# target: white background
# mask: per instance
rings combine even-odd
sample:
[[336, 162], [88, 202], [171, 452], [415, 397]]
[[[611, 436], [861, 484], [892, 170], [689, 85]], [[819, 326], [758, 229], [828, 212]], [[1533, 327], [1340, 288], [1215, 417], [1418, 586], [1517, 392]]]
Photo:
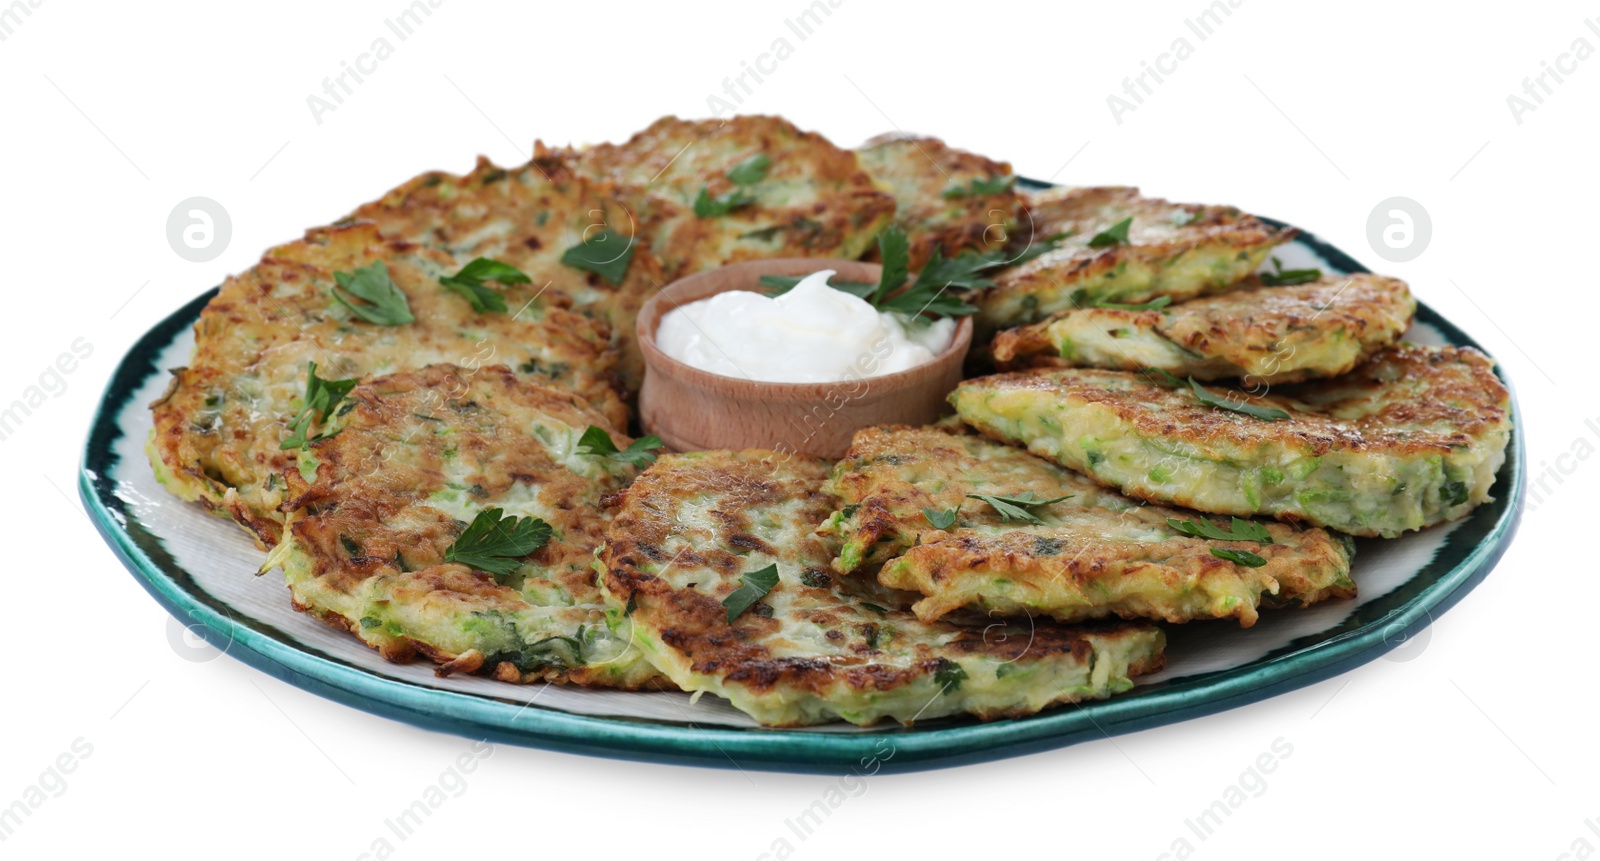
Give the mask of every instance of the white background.
[[[756, 857], [787, 836], [797, 857], [1000, 856], [1158, 857], [1188, 836], [1195, 857], [1558, 857], [1584, 840], [1600, 847], [1594, 716], [1595, 523], [1591, 508], [1600, 465], [1570, 456], [1600, 443], [1594, 370], [1598, 58], [1585, 61], [1518, 123], [1506, 100], [1581, 37], [1600, 49], [1596, 4], [1244, 3], [1204, 42], [1183, 25], [1204, 3], [845, 3], [803, 42], [783, 26], [805, 3], [481, 3], [447, 0], [403, 43], [384, 28], [404, 3], [99, 3], [45, 0], [0, 42], [0, 230], [7, 258], [0, 405], [17, 398], [78, 337], [94, 352], [0, 448], [5, 472], [4, 654], [0, 807], [18, 798], [79, 737], [93, 750], [1, 848], [12, 857], [358, 857], [471, 743], [370, 716], [283, 684], [230, 658], [197, 664], [169, 642], [167, 617], [120, 566], [83, 516], [73, 485], [90, 413], [117, 358], [151, 324], [260, 254], [427, 168], [467, 171], [478, 152], [504, 163], [524, 158], [535, 136], [552, 142], [618, 140], [662, 114], [707, 115], [707, 98], [784, 35], [796, 48], [741, 108], [782, 114], [847, 146], [889, 128], [921, 131], [1014, 163], [1019, 173], [1069, 183], [1126, 183], [1178, 200], [1226, 202], [1302, 225], [1392, 275], [1487, 346], [1517, 383], [1533, 476], [1551, 487], [1492, 576], [1399, 656], [1273, 700], [1183, 724], [987, 765], [870, 780], [803, 842], [784, 827], [838, 778], [657, 766], [500, 747], [395, 855], [439, 859], [493, 849], [502, 857]], [[164, 223], [176, 202], [200, 194], [231, 213], [232, 240], [218, 259], [192, 264], [168, 247]], [[1367, 219], [1378, 201], [1410, 197], [1432, 214], [1432, 242], [1412, 263], [1388, 264], [1368, 245]], [[1218, 798], [1277, 738], [1293, 752], [1207, 841], [1183, 825]], [[338, 109], [314, 120], [306, 98], [385, 34], [396, 50]], [[1183, 35], [1195, 52], [1119, 125], [1105, 100]]]

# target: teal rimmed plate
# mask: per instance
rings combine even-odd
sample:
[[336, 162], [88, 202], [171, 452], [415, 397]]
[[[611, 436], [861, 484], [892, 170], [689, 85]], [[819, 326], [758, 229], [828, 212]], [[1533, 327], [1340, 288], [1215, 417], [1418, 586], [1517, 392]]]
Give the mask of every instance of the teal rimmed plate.
[[[237, 527], [167, 495], [155, 481], [142, 451], [151, 424], [147, 404], [165, 388], [168, 369], [188, 361], [193, 323], [211, 292], [185, 305], [143, 336], [122, 359], [104, 393], [87, 440], [78, 488], [101, 534], [141, 585], [174, 616], [227, 654], [297, 686], [379, 715], [464, 736], [565, 751], [653, 761], [749, 769], [839, 773], [848, 770], [910, 771], [1007, 757], [1177, 722], [1246, 704], [1317, 682], [1369, 662], [1415, 635], [1481, 581], [1513, 538], [1523, 504], [1525, 457], [1519, 414], [1512, 405], [1516, 429], [1494, 490], [1497, 498], [1462, 520], [1391, 541], [1361, 540], [1354, 567], [1360, 598], [1296, 611], [1268, 612], [1248, 631], [1227, 623], [1169, 626], [1168, 667], [1121, 697], [996, 723], [944, 719], [906, 727], [861, 729], [839, 725], [802, 730], [761, 729], [715, 696], [583, 690], [558, 686], [513, 686], [477, 677], [436, 678], [430, 664], [392, 665], [350, 636], [292, 610], [279, 573], [252, 576], [264, 557]], [[1279, 254], [1287, 267], [1316, 266], [1339, 272], [1367, 272], [1351, 257], [1305, 233]], [[1477, 346], [1468, 336], [1424, 305], [1408, 338], [1416, 342]]]

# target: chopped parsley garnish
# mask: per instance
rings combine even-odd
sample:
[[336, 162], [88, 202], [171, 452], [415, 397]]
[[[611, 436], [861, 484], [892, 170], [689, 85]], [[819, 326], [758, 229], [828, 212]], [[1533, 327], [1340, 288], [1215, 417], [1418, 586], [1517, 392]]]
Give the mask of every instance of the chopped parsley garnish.
[[1132, 220], [1131, 216], [1120, 221], [1091, 238], [1088, 242], [1089, 247], [1098, 249], [1127, 243]]
[[1261, 282], [1268, 286], [1290, 286], [1308, 283], [1319, 280], [1323, 274], [1319, 268], [1312, 268], [1284, 270], [1280, 259], [1274, 256], [1272, 262], [1276, 271], [1272, 273], [1260, 273], [1258, 277]]
[[1190, 536], [1214, 540], [1233, 541], [1255, 541], [1263, 545], [1275, 543], [1264, 524], [1234, 516], [1231, 520], [1231, 530], [1220, 526], [1208, 519], [1203, 518], [1191, 521], [1168, 518], [1167, 523], [1173, 529]]
[[922, 512], [927, 521], [936, 528], [943, 530], [947, 530], [954, 526], [959, 514], [959, 506], [943, 511], [925, 507]]
[[984, 179], [974, 178], [964, 186], [960, 184], [953, 184], [945, 189], [942, 193], [943, 197], [949, 199], [990, 196], [1003, 193], [1011, 188], [1015, 181], [1015, 176], [991, 176]]
[[334, 407], [355, 387], [357, 380], [325, 380], [316, 375], [316, 362], [309, 362], [307, 384], [302, 409], [289, 424], [290, 435], [280, 443], [280, 451], [306, 447], [311, 440], [325, 438], [326, 434], [308, 439], [307, 432], [315, 414], [320, 414], [322, 420], [326, 420]]
[[584, 238], [581, 243], [565, 250], [561, 259], [563, 264], [582, 270], [595, 273], [613, 285], [621, 285], [633, 256], [634, 240], [618, 233], [607, 227], [603, 227]]
[[882, 269], [879, 285], [867, 300], [881, 311], [894, 311], [913, 318], [926, 314], [932, 317], [948, 316], [953, 317], [975, 314], [977, 309], [954, 294], [973, 289], [972, 270], [963, 258], [971, 259], [965, 254], [946, 263], [937, 249], [914, 283], [907, 287], [902, 287], [909, 274], [909, 243], [904, 232], [892, 226], [881, 233], [878, 240]]
[[966, 680], [968, 676], [964, 669], [957, 663], [947, 658], [940, 658], [934, 673], [934, 680], [944, 694], [960, 688], [962, 682]]
[[411, 312], [405, 295], [394, 282], [385, 264], [380, 260], [368, 266], [357, 268], [354, 273], [335, 271], [334, 276], [337, 285], [332, 290], [333, 297], [357, 316], [371, 323], [390, 326], [414, 322], [415, 318]]
[[741, 574], [740, 579], [742, 585], [721, 602], [727, 609], [727, 621], [731, 623], [748, 609], [767, 595], [780, 582], [777, 566], [773, 563], [757, 571]]
[[[948, 260], [937, 246], [913, 283], [906, 285], [909, 274], [909, 242], [903, 230], [891, 226], [879, 235], [878, 244], [882, 270], [878, 283], [829, 279], [829, 286], [864, 300], [880, 311], [893, 311], [914, 319], [965, 316], [976, 313], [976, 308], [965, 301], [961, 294], [994, 286], [982, 273], [1016, 263], [999, 251], [987, 252], [965, 251]], [[766, 275], [758, 280], [771, 296], [782, 295], [803, 279], [799, 276]]]
[[1003, 522], [1009, 522], [1014, 520], [1043, 525], [1043, 521], [1034, 514], [1032, 510], [1038, 508], [1055, 504], [1072, 497], [1070, 494], [1051, 499], [1038, 499], [1031, 490], [1015, 496], [1007, 496], [976, 494], [967, 494], [968, 498], [976, 499], [987, 503], [1002, 516]]
[[737, 185], [749, 185], [763, 180], [766, 176], [771, 165], [771, 159], [763, 153], [759, 153], [746, 159], [727, 172], [726, 177]]
[[725, 216], [736, 209], [757, 202], [754, 197], [745, 193], [746, 187], [764, 179], [771, 165], [771, 159], [764, 154], [758, 154], [743, 161], [727, 172], [726, 177], [738, 187], [733, 190], [716, 196], [710, 195], [708, 187], [702, 186], [692, 206], [697, 217], [704, 218]]
[[641, 468], [647, 467], [655, 461], [657, 456], [653, 450], [665, 447], [663, 442], [657, 435], [651, 435], [635, 440], [624, 449], [619, 450], [608, 432], [591, 424], [581, 436], [577, 451], [579, 455], [603, 456]]
[[1182, 388], [1186, 385], [1185, 381], [1177, 377], [1168, 371], [1159, 368], [1149, 367], [1140, 372], [1151, 382], [1164, 387]]
[[706, 187], [702, 187], [694, 201], [693, 208], [695, 215], [700, 218], [707, 218], [724, 216], [736, 209], [754, 203], [755, 198], [743, 193], [742, 189], [736, 189], [720, 195], [711, 196]]
[[545, 546], [552, 534], [552, 527], [540, 518], [505, 516], [501, 508], [488, 508], [478, 513], [474, 519], [445, 552], [445, 560], [501, 576], [509, 575], [521, 565], [521, 559]]
[[1199, 384], [1191, 376], [1188, 381], [1191, 389], [1200, 402], [1209, 406], [1242, 414], [1267, 421], [1274, 421], [1289, 418], [1289, 412], [1273, 407], [1264, 407], [1241, 401], [1234, 401], [1214, 393]]
[[498, 312], [503, 313], [508, 309], [504, 298], [499, 292], [485, 287], [484, 282], [492, 281], [507, 285], [532, 283], [529, 277], [517, 268], [491, 258], [477, 257], [453, 275], [445, 276], [439, 279], [441, 285], [467, 299], [477, 313]]
[[993, 282], [981, 274], [1008, 263], [1001, 251], [981, 252], [965, 251], [952, 258], [944, 259], [941, 247], [936, 247], [919, 274], [918, 282], [940, 285], [966, 290], [978, 290], [993, 287]]
[[1125, 304], [1101, 300], [1095, 302], [1093, 307], [1111, 309], [1131, 311], [1137, 311], [1160, 310], [1169, 305], [1172, 301], [1170, 296], [1161, 296], [1150, 301], [1139, 304]]
[[1257, 568], [1267, 565], [1266, 559], [1252, 552], [1213, 547], [1209, 550], [1212, 555], [1246, 567]]
[[877, 242], [881, 263], [880, 279], [868, 301], [876, 307], [892, 293], [901, 288], [909, 274], [909, 240], [905, 232], [897, 227], [890, 227], [883, 230], [877, 238]]

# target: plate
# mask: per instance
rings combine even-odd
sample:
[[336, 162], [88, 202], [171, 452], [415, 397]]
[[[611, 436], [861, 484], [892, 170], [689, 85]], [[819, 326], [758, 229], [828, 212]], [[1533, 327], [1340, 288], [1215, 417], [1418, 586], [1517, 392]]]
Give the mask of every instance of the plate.
[[[235, 525], [171, 497], [156, 483], [142, 450], [152, 422], [147, 407], [165, 388], [169, 369], [188, 361], [194, 321], [215, 290], [180, 308], [142, 337], [121, 360], [104, 393], [87, 439], [78, 490], [100, 532], [139, 583], [181, 622], [231, 657], [329, 699], [408, 723], [474, 738], [603, 756], [744, 769], [826, 773], [907, 771], [993, 760], [1169, 724], [1243, 705], [1312, 684], [1366, 663], [1410, 640], [1487, 576], [1514, 536], [1523, 504], [1526, 465], [1520, 414], [1513, 399], [1514, 428], [1507, 459], [1493, 488], [1498, 497], [1460, 521], [1391, 540], [1360, 540], [1353, 573], [1361, 596], [1304, 610], [1268, 612], [1248, 631], [1227, 622], [1169, 626], [1168, 666], [1129, 692], [1105, 701], [1060, 708], [1033, 717], [992, 722], [952, 719], [864, 729], [841, 724], [795, 730], [765, 730], [715, 696], [587, 690], [551, 685], [515, 686], [477, 677], [437, 678], [430, 663], [391, 665], [354, 638], [293, 610], [279, 571], [253, 576], [264, 556]], [[1344, 274], [1368, 271], [1348, 255], [1304, 232], [1277, 254], [1288, 268], [1313, 266]], [[1468, 336], [1423, 304], [1407, 339], [1421, 343], [1477, 346]]]

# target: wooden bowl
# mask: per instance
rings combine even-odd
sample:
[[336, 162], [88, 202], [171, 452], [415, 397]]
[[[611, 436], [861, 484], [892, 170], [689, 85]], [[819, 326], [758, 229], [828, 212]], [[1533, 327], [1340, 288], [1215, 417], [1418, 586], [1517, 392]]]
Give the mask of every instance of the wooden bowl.
[[647, 369], [639, 401], [643, 431], [659, 436], [674, 451], [764, 448], [787, 454], [833, 458], [843, 457], [856, 430], [873, 425], [896, 423], [919, 425], [935, 422], [946, 410], [946, 397], [961, 380], [963, 362], [971, 344], [972, 320], [965, 317], [958, 322], [951, 345], [930, 363], [895, 373], [840, 382], [775, 383], [725, 376], [697, 369], [664, 354], [654, 337], [663, 315], [681, 306], [730, 290], [761, 291], [757, 279], [763, 275], [805, 275], [824, 269], [834, 270], [839, 279], [876, 282], [882, 268], [875, 264], [835, 259], [781, 258], [734, 264], [691, 275], [666, 286], [643, 305], [635, 326]]

